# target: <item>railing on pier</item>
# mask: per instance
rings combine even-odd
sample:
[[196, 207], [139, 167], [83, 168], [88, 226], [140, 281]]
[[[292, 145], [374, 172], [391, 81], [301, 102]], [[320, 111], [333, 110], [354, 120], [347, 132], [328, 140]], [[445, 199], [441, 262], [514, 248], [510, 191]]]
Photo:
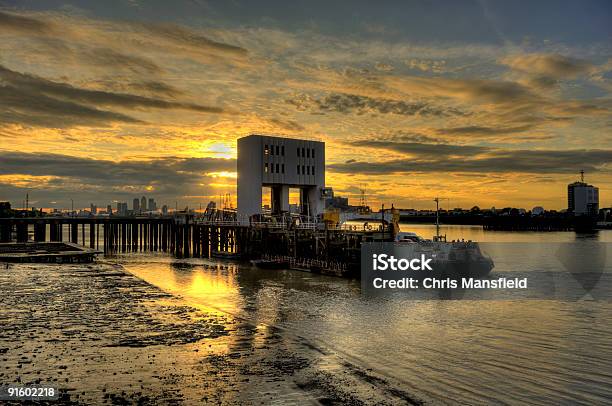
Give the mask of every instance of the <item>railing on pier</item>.
[[290, 227], [288, 224], [280, 222], [251, 222], [250, 225], [251, 227], [258, 228], [279, 229], [289, 229]]
[[238, 221], [234, 221], [212, 220], [203, 220], [195, 219], [193, 224], [200, 225], [221, 226], [240, 226], [240, 224]]
[[338, 225], [328, 226], [328, 230], [341, 231], [364, 232], [378, 232], [389, 231], [389, 226], [384, 226], [380, 224], [359, 225], [347, 224], [342, 224]]
[[250, 226], [257, 228], [279, 229], [290, 230], [296, 229], [303, 230], [337, 231], [366, 232], [389, 232], [390, 228], [388, 225], [374, 224], [365, 225], [351, 224], [325, 225], [321, 223], [300, 223], [296, 225], [279, 222], [251, 222]]
[[[344, 225], [326, 226], [322, 224], [304, 222], [296, 224], [288, 224], [284, 222], [263, 222], [241, 225], [233, 219], [200, 218], [189, 215], [160, 217], [56, 217], [0, 218], [0, 242], [48, 242], [68, 242], [99, 250], [109, 255], [131, 252], [167, 252], [179, 257], [208, 257], [223, 253], [244, 257], [258, 258], [265, 254], [329, 261], [333, 258], [343, 263], [358, 261], [361, 242], [391, 237], [386, 227], [382, 230], [374, 223], [372, 228], [354, 225]], [[333, 267], [328, 261], [314, 266]]]
[[335, 272], [339, 274], [346, 272], [348, 268], [348, 264], [344, 262], [332, 260], [326, 260], [311, 258], [306, 258], [277, 255], [263, 255], [261, 259], [282, 263], [287, 263], [290, 269], [313, 271], [319, 269], [329, 272]]

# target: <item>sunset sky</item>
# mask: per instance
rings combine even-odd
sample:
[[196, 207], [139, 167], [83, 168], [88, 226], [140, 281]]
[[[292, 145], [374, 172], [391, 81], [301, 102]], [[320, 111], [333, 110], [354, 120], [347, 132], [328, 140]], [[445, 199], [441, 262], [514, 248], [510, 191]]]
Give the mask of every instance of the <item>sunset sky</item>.
[[265, 1], [6, 1], [0, 0], [0, 198], [19, 208], [27, 192], [34, 207], [70, 207], [71, 197], [78, 208], [127, 201], [145, 194], [163, 204], [195, 207], [228, 192], [235, 198], [237, 138], [252, 133], [268, 133], [326, 141], [326, 184], [357, 205], [359, 187], [366, 186], [368, 202], [377, 207], [381, 204], [432, 209], [435, 195], [454, 207], [566, 207], [566, 184], [578, 179], [581, 168], [586, 171], [586, 180], [600, 188], [600, 206], [612, 206], [612, 2], [594, 1]]

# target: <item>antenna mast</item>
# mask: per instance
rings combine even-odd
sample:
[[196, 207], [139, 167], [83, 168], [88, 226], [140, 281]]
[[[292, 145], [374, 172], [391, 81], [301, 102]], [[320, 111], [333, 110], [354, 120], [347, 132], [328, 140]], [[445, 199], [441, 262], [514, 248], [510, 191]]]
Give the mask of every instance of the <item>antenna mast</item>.
[[439, 200], [440, 200], [437, 196], [434, 200], [435, 203], [436, 201], [436, 241], [439, 241], [440, 234], [439, 233]]
[[366, 201], [366, 189], [365, 185], [362, 185], [361, 189], [360, 187], [360, 201], [359, 205], [363, 207], [364, 209], [367, 204]]

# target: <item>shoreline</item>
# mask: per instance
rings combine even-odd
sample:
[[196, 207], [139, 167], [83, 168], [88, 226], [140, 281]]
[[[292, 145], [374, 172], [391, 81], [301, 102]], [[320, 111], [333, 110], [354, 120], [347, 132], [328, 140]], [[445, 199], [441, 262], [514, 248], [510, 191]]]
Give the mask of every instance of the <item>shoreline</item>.
[[201, 310], [131, 274], [120, 265], [98, 263], [66, 265], [12, 264], [0, 272], [0, 320], [6, 327], [0, 333], [0, 382], [22, 384], [46, 384], [60, 388], [60, 402], [65, 404], [138, 403], [176, 403], [257, 404], [281, 400], [290, 403], [322, 403], [373, 404], [382, 402], [420, 404], [420, 400], [373, 372], [362, 369], [342, 359], [338, 355], [307, 342], [286, 337], [278, 327], [257, 325], [228, 314], [215, 314]]

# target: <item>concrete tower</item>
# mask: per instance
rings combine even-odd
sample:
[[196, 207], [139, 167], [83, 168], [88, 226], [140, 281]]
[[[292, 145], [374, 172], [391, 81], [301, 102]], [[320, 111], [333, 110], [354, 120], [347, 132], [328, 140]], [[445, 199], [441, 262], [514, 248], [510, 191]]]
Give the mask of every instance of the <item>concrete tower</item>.
[[250, 216], [262, 213], [262, 187], [271, 187], [272, 212], [276, 214], [289, 211], [289, 188], [300, 188], [300, 206], [303, 214], [315, 217], [323, 213], [324, 209], [325, 189], [325, 146], [323, 142], [269, 136], [265, 135], [249, 135], [238, 140], [238, 219], [243, 224], [248, 224]]

